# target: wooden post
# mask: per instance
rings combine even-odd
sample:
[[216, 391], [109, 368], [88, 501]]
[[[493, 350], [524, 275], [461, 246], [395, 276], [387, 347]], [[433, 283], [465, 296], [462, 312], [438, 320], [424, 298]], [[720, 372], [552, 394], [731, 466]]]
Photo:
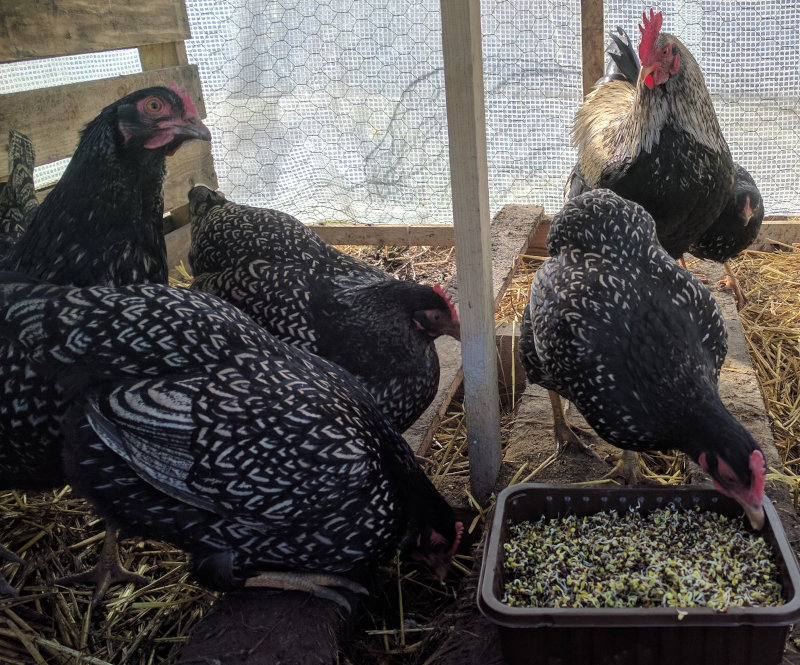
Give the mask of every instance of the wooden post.
[[480, 0], [441, 0], [443, 48], [456, 257], [458, 277], [458, 296], [462, 335], [461, 339], [471, 492], [478, 501], [485, 502], [492, 491], [501, 462], [501, 452], [492, 284], [490, 226], [482, 62]]
[[603, 74], [604, 70], [605, 46], [604, 23], [604, 9], [603, 0], [581, 0], [581, 29], [583, 93], [585, 97], [591, 90], [594, 84]]

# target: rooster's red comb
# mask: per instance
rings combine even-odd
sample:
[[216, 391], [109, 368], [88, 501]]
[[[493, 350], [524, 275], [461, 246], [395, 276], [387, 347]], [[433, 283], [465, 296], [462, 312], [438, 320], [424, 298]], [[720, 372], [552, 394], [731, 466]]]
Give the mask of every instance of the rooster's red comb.
[[641, 34], [641, 40], [638, 49], [640, 60], [643, 62], [649, 59], [648, 56], [652, 50], [663, 23], [663, 17], [661, 12], [655, 13], [651, 7], [649, 19], [645, 13], [642, 14], [642, 22], [639, 26]]
[[177, 83], [173, 81], [169, 87], [172, 91], [179, 95], [183, 103], [186, 115], [190, 117], [194, 116], [199, 118], [199, 113], [193, 101], [189, 95], [178, 87]]
[[458, 322], [458, 316], [452, 301], [448, 295], [446, 291], [441, 285], [438, 284], [433, 287], [435, 293], [441, 296], [446, 302], [448, 306], [453, 320]]

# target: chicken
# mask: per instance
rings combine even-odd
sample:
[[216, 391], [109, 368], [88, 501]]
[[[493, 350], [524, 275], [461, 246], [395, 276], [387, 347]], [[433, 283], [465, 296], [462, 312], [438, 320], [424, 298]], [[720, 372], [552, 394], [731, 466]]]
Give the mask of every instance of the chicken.
[[136, 91], [111, 104], [86, 126], [70, 163], [57, 185], [26, 222], [27, 228], [2, 266], [6, 269], [18, 271], [56, 283], [81, 285], [138, 283], [148, 281], [167, 282], [166, 252], [163, 234], [163, 201], [162, 186], [165, 173], [165, 157], [175, 152], [187, 139], [210, 140], [210, 133], [200, 120], [192, 100], [173, 84], [173, 88], [155, 87]]
[[764, 455], [753, 438], [723, 405], [718, 392], [719, 373], [728, 347], [725, 323], [718, 304], [698, 279], [672, 259], [658, 243], [653, 218], [640, 206], [605, 189], [587, 192], [569, 201], [553, 219], [547, 242], [550, 258], [539, 268], [532, 282], [530, 300], [524, 311], [520, 334], [521, 357], [528, 379], [571, 400], [597, 433], [609, 443], [628, 450], [683, 450], [711, 476], [717, 489], [740, 503], [755, 529], [764, 524], [762, 501], [765, 478]]
[[0, 262], [24, 231], [26, 218], [38, 206], [33, 177], [35, 162], [34, 146], [28, 136], [12, 129], [9, 133], [9, 151], [8, 155], [9, 177], [8, 181], [0, 186]]
[[712, 260], [723, 264], [728, 277], [722, 282], [733, 291], [739, 308], [745, 304], [746, 300], [736, 279], [731, 270], [728, 262], [756, 240], [764, 217], [764, 207], [760, 192], [749, 172], [740, 165], [735, 164], [735, 177], [733, 189], [726, 205], [717, 219], [704, 233], [701, 237], [689, 247], [689, 252], [699, 258]]
[[[22, 223], [27, 228], [4, 262], [8, 267], [52, 282], [77, 285], [120, 284], [151, 281], [165, 282], [168, 275], [162, 225], [163, 211], [162, 189], [166, 156], [175, 152], [187, 139], [211, 139], [189, 96], [174, 87], [154, 87], [131, 93], [107, 107], [85, 127], [70, 165], [50, 194]], [[62, 427], [67, 405], [60, 389], [22, 355], [19, 347], [7, 340], [0, 340], [0, 387], [0, 488], [45, 489], [66, 483], [61, 461]], [[111, 570], [111, 581], [143, 578]], [[101, 598], [110, 579], [105, 577], [98, 581], [97, 599]], [[107, 553], [109, 562], [115, 559], [113, 553]], [[71, 581], [86, 581], [83, 577]]]
[[718, 218], [730, 194], [733, 183], [733, 163], [699, 66], [688, 50], [676, 37], [661, 31], [662, 15], [651, 10], [649, 18], [644, 13], [637, 58], [624, 31], [618, 29], [620, 37], [614, 36], [611, 70], [586, 98], [576, 114], [572, 130], [572, 141], [578, 152], [577, 163], [569, 179], [567, 193], [569, 198], [593, 188], [609, 188], [625, 198], [638, 202], [654, 217], [659, 241], [672, 257], [679, 258]]
[[[195, 573], [204, 583], [221, 590], [278, 583], [284, 589], [303, 573], [344, 574], [392, 556], [399, 549], [444, 576], [464, 528], [416, 462], [413, 452], [351, 375], [334, 364], [273, 337], [236, 308], [208, 294], [160, 285], [74, 288], [20, 281], [12, 272], [0, 274], [0, 331], [32, 364], [50, 370], [73, 400], [65, 456], [68, 478], [75, 489], [93, 502], [99, 513], [127, 533], [169, 541], [191, 553]], [[314, 588], [319, 595], [340, 601], [325, 588]]]
[[189, 259], [195, 280], [191, 288], [214, 294], [239, 307], [264, 328], [281, 339], [322, 356], [342, 366], [360, 380], [398, 431], [403, 431], [419, 417], [435, 397], [439, 381], [439, 361], [433, 339], [445, 333], [459, 339], [460, 329], [456, 311], [442, 288], [393, 279], [388, 274], [330, 246], [297, 219], [282, 212], [234, 204], [205, 186], [197, 185], [190, 192], [191, 247]]

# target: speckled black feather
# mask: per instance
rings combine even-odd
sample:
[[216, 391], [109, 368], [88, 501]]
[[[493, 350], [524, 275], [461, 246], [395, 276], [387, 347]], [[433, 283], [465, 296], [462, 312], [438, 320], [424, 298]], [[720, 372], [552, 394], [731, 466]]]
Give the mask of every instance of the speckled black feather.
[[189, 259], [196, 277], [192, 289], [213, 293], [238, 306], [273, 335], [340, 364], [362, 381], [392, 423], [402, 432], [419, 417], [435, 396], [439, 378], [439, 364], [433, 338], [443, 331], [424, 314], [432, 311], [445, 329], [453, 328], [448, 302], [430, 286], [393, 279], [382, 270], [334, 249], [295, 218], [282, 212], [234, 204], [204, 186], [196, 186], [190, 193], [190, 217], [192, 221], [192, 246]]
[[33, 176], [35, 164], [35, 154], [33, 144], [29, 137], [15, 130], [9, 130], [8, 175], [8, 181], [0, 184], [0, 263], [23, 234], [27, 223], [26, 219], [39, 204], [35, 191]]
[[711, 452], [724, 459], [743, 478], [750, 478], [749, 455], [758, 445], [722, 405], [717, 390], [720, 369], [726, 353], [726, 328], [720, 309], [709, 290], [667, 254], [657, 241], [653, 219], [642, 207], [606, 190], [595, 190], [569, 201], [553, 220], [547, 243], [550, 257], [535, 274], [522, 322], [520, 348], [528, 379], [570, 399], [594, 429], [614, 446], [636, 450], [681, 448], [697, 460], [701, 452]]
[[33, 364], [54, 372], [71, 404], [65, 459], [69, 482], [96, 505], [99, 512], [127, 533], [168, 540], [192, 553], [197, 571], [206, 583], [222, 589], [240, 587], [246, 577], [263, 568], [341, 572], [376, 561], [413, 544], [425, 528], [434, 528], [451, 543], [455, 542], [454, 514], [416, 463], [414, 454], [351, 375], [332, 363], [275, 339], [234, 307], [208, 294], [152, 284], [117, 288], [73, 288], [14, 282], [15, 275], [0, 275], [1, 333], [22, 350]]
[[[694, 243], [689, 247], [689, 251], [698, 258], [711, 260], [722, 263], [735, 257], [757, 239], [764, 217], [764, 207], [760, 192], [749, 172], [740, 165], [735, 164], [734, 186], [727, 203], [721, 214], [708, 230]], [[749, 196], [752, 217], [747, 218], [744, 214], [746, 200]]]

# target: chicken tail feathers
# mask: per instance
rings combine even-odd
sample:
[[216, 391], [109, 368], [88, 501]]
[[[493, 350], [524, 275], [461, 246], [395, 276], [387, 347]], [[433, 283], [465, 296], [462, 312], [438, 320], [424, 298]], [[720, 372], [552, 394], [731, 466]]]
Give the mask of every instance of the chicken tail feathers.
[[5, 256], [11, 247], [24, 232], [27, 225], [27, 217], [39, 204], [34, 188], [33, 173], [35, 158], [33, 143], [29, 137], [13, 128], [9, 131], [8, 154], [8, 168], [9, 178], [7, 182], [0, 185], [0, 256]]
[[618, 26], [615, 33], [609, 33], [613, 43], [608, 46], [607, 51], [610, 59], [606, 66], [605, 75], [596, 82], [599, 84], [614, 80], [623, 80], [635, 86], [641, 66], [639, 58], [626, 32]]

